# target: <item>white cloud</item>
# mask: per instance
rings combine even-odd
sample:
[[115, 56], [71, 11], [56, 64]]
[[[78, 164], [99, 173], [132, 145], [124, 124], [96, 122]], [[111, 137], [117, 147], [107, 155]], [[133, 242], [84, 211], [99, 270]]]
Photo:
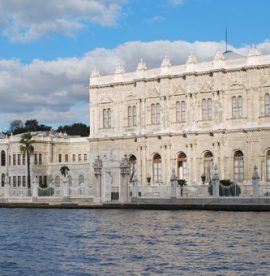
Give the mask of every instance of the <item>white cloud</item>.
[[121, 9], [127, 0], [48, 0], [44, 1], [30, 0], [25, 0], [21, 1], [15, 0], [0, 0], [0, 27], [4, 36], [14, 42], [30, 42], [52, 33], [60, 33], [64, 35], [71, 36], [81, 29], [87, 27], [87, 24], [92, 23], [99, 24], [105, 26], [112, 26], [116, 24], [117, 20], [121, 13]]
[[[99, 48], [87, 53], [81, 58], [68, 58], [49, 61], [35, 60], [30, 64], [23, 64], [17, 60], [0, 60], [0, 109], [2, 113], [2, 122], [9, 122], [13, 119], [28, 119], [35, 118], [44, 123], [57, 124], [69, 123], [79, 121], [88, 122], [88, 113], [87, 109], [88, 101], [88, 92], [89, 76], [91, 71], [96, 67], [103, 74], [113, 73], [116, 67], [119, 63], [124, 65], [127, 71], [135, 71], [141, 56], [149, 67], [159, 67], [164, 56], [169, 57], [173, 65], [185, 63], [189, 54], [195, 55], [198, 60], [208, 59], [214, 56], [217, 50], [224, 50], [224, 42], [197, 42], [191, 43], [183, 41], [160, 41], [144, 42], [136, 41], [123, 44], [113, 49], [109, 49]], [[263, 54], [270, 53], [270, 42], [267, 41], [256, 46]], [[242, 54], [246, 54], [250, 46], [245, 46], [237, 49], [231, 46], [229, 48]]]

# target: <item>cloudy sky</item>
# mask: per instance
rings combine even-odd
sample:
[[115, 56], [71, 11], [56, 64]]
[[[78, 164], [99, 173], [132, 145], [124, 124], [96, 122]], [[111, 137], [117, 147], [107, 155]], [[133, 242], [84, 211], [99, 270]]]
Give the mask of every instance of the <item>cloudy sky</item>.
[[196, 55], [198, 60], [213, 56], [217, 50], [224, 50], [224, 36], [227, 27], [230, 48], [244, 55], [253, 44], [264, 54], [270, 53], [270, 15], [270, 0], [105, 0], [0, 0], [0, 130], [8, 130], [10, 121], [17, 119], [25, 120], [35, 118], [41, 122], [55, 127], [61, 124], [80, 122], [88, 123], [88, 86], [90, 72], [97, 67], [102, 74], [112, 73], [119, 63], [124, 65], [127, 71], [135, 70], [139, 60], [142, 56], [149, 68], [159, 66], [163, 57], [168, 56], [173, 64], [183, 64], [190, 53]]

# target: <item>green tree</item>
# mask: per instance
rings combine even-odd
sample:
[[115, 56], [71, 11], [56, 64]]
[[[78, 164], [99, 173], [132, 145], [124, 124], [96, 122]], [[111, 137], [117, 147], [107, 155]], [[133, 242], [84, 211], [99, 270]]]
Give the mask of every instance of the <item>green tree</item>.
[[21, 135], [20, 144], [20, 149], [21, 153], [26, 155], [27, 167], [27, 183], [29, 189], [31, 185], [30, 178], [30, 157], [34, 152], [33, 142], [31, 133], [28, 132]]
[[60, 169], [61, 176], [62, 174], [65, 178], [68, 173], [69, 169], [67, 166], [66, 166], [62, 166]]

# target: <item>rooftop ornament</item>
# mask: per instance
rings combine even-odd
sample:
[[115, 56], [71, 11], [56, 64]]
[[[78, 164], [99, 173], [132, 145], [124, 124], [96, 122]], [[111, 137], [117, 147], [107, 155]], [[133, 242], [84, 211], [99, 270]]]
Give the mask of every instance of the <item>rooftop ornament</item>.
[[91, 74], [91, 78], [95, 78], [100, 77], [100, 73], [99, 72], [95, 67]]
[[125, 73], [125, 71], [124, 67], [120, 64], [118, 64], [115, 70], [115, 74], [117, 74], [117, 75]]
[[139, 62], [137, 67], [137, 71], [142, 71], [147, 70], [147, 67], [142, 58], [141, 58], [140, 62]]
[[164, 68], [171, 67], [171, 63], [169, 58], [165, 56], [163, 60], [162, 61], [161, 67]]
[[260, 56], [260, 52], [256, 48], [253, 44], [253, 46], [249, 51], [247, 57], [247, 65], [254, 65], [258, 64], [258, 60], [259, 62], [258, 57]]
[[196, 56], [190, 55], [187, 60], [186, 65], [186, 71], [193, 71], [195, 70], [195, 66], [197, 63], [197, 61], [195, 57]]

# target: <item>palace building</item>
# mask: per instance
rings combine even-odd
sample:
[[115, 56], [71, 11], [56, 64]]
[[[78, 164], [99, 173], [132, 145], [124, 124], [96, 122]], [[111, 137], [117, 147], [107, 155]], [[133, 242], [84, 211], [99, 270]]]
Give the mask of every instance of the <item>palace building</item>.
[[[128, 181], [131, 182], [135, 174], [139, 184], [151, 186], [169, 185], [173, 168], [178, 179], [185, 179], [188, 185], [208, 183], [212, 175], [213, 165], [217, 165], [219, 178], [233, 180], [241, 185], [248, 184], [252, 177], [253, 167], [257, 166], [262, 183], [270, 183], [270, 55], [262, 55], [254, 48], [244, 57], [230, 51], [224, 53], [218, 52], [212, 60], [197, 62], [195, 56], [190, 56], [184, 65], [172, 65], [168, 58], [164, 58], [159, 68], [149, 69], [141, 59], [135, 72], [125, 72], [123, 66], [118, 66], [113, 75], [102, 76], [95, 70], [91, 75], [89, 88], [90, 104], [90, 137], [86, 138], [73, 137], [52, 133], [33, 133], [35, 151], [31, 161], [32, 175], [40, 184], [53, 183], [56, 188], [61, 183], [60, 167], [66, 165], [70, 168], [69, 181], [70, 186], [87, 188], [89, 197], [118, 198], [121, 185], [120, 164], [126, 154], [133, 170]], [[25, 158], [19, 150], [21, 136], [0, 136], [0, 165], [1, 185], [4, 186], [7, 176], [11, 187], [25, 187], [27, 182]], [[98, 158], [102, 163], [102, 186], [98, 187], [97, 177], [93, 165]]]
[[[178, 178], [187, 180], [187, 184], [209, 182], [211, 175], [213, 164], [217, 165], [220, 179], [228, 179], [236, 181], [241, 184], [246, 184], [251, 178], [255, 164], [263, 182], [270, 182], [270, 55], [262, 55], [254, 48], [249, 52], [247, 57], [228, 51], [224, 53], [218, 52], [212, 60], [198, 63], [194, 56], [189, 56], [186, 64], [173, 66], [168, 58], [164, 58], [160, 68], [148, 69], [142, 59], [135, 72], [126, 73], [121, 65], [116, 68], [115, 74], [101, 77], [97, 70], [92, 72], [89, 89], [90, 99], [90, 120], [91, 132], [89, 140], [90, 144], [90, 150], [89, 155], [93, 162], [97, 155], [119, 161], [126, 154], [134, 167], [140, 184], [164, 185], [169, 184], [173, 168]], [[89, 177], [93, 176], [92, 170]]]

